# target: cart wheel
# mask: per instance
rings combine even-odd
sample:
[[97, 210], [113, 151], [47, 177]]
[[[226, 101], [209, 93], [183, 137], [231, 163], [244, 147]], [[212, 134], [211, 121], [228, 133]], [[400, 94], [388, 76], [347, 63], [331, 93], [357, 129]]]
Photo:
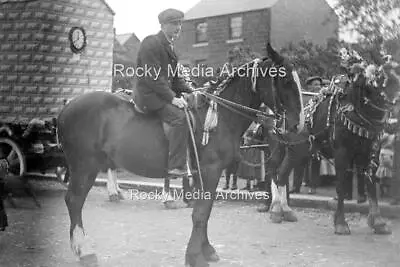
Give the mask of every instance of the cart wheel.
[[8, 166], [7, 174], [5, 175], [12, 176], [17, 176], [21, 177], [25, 174], [26, 170], [26, 163], [25, 158], [18, 144], [13, 141], [13, 140], [6, 138], [0, 138], [0, 159], [4, 159], [7, 160]]
[[69, 169], [66, 167], [57, 167], [55, 172], [58, 180], [62, 183], [60, 184], [66, 185], [64, 186], [68, 185], [69, 179]]

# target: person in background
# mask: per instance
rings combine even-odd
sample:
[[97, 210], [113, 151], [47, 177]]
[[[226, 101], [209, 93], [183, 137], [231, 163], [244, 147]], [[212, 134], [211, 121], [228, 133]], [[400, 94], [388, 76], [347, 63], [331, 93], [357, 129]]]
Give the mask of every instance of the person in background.
[[394, 152], [393, 150], [395, 135], [384, 132], [383, 136], [381, 140], [381, 146], [379, 156], [379, 166], [376, 172], [376, 177], [380, 179], [380, 183], [381, 191], [384, 196], [385, 190], [384, 192], [385, 186], [386, 188], [389, 183], [388, 183], [393, 176], [393, 164]]
[[321, 77], [319, 76], [311, 76], [313, 77], [309, 77], [306, 81], [307, 91], [317, 93], [321, 90], [323, 81]]
[[393, 149], [394, 147], [393, 164], [393, 168], [394, 172], [391, 180], [390, 187], [390, 193], [392, 200], [390, 204], [393, 205], [400, 205], [400, 101], [400, 97], [397, 101], [397, 104], [394, 111], [394, 117], [392, 120], [393, 129], [390, 133], [395, 134]]
[[249, 146], [260, 144], [261, 142], [256, 136], [257, 132], [257, 128], [255, 128], [259, 125], [253, 122], [245, 133], [243, 137], [244, 141], [242, 145], [250, 147], [241, 149], [242, 160], [239, 164], [239, 167], [237, 173], [238, 177], [246, 180], [246, 186], [240, 190], [248, 190], [250, 191], [254, 190], [255, 184], [260, 182], [261, 178], [261, 153], [259, 148], [253, 148]]
[[[294, 183], [298, 188], [295, 187], [295, 189], [300, 189], [298, 185], [302, 185], [300, 179], [304, 177], [305, 182], [309, 187], [308, 194], [315, 194], [319, 183], [320, 161], [320, 156], [316, 153], [312, 153], [308, 161], [304, 166], [302, 171], [298, 170], [294, 174]], [[307, 91], [315, 93], [320, 93], [323, 83], [323, 79], [319, 76], [311, 76], [306, 81]], [[303, 175], [296, 175], [297, 172], [303, 173]]]

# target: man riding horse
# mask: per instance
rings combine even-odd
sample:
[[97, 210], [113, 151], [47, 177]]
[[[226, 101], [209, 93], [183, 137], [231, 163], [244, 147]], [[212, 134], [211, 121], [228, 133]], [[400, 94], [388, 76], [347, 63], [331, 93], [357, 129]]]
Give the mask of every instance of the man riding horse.
[[138, 54], [137, 63], [137, 68], [150, 69], [150, 75], [145, 75], [138, 77], [137, 90], [135, 101], [139, 108], [145, 112], [154, 112], [162, 121], [170, 126], [167, 132], [167, 137], [169, 141], [169, 150], [168, 173], [171, 176], [182, 176], [187, 174], [186, 166], [187, 142], [189, 133], [184, 110], [182, 109], [187, 107], [187, 103], [182, 95], [183, 92], [190, 93], [192, 91], [186, 83], [183, 78], [179, 77], [176, 71], [178, 60], [173, 48], [174, 42], [178, 37], [181, 31], [182, 21], [184, 13], [175, 9], [167, 9], [159, 14], [158, 19], [161, 25], [161, 29], [158, 34], [146, 37], [141, 44]]

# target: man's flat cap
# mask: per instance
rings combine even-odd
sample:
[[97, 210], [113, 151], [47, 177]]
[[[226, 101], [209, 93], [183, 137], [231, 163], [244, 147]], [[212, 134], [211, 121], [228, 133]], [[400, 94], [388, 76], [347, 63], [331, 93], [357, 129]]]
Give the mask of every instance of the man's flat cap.
[[320, 82], [322, 85], [323, 81], [321, 77], [317, 76], [311, 76], [313, 77], [309, 77], [306, 81], [307, 86], [308, 85], [315, 80], [321, 81]]
[[159, 23], [162, 24], [182, 20], [184, 16], [184, 13], [181, 11], [174, 9], [169, 9], [162, 11], [158, 16]]

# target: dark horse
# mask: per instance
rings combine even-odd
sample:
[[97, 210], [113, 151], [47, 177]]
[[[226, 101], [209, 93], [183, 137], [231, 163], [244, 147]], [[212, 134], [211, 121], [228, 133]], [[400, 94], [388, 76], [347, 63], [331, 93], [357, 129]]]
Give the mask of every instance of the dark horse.
[[[75, 98], [64, 107], [58, 118], [58, 136], [67, 160], [70, 172], [70, 181], [65, 198], [70, 218], [70, 238], [72, 251], [80, 257], [89, 255], [83, 243], [85, 236], [82, 219], [82, 207], [99, 171], [110, 169], [121, 168], [145, 177], [162, 178], [167, 176], [168, 147], [163, 125], [159, 119], [150, 114], [142, 114], [137, 112], [132, 104], [110, 93], [104, 92], [91, 92]], [[220, 87], [217, 114], [218, 122], [214, 129], [209, 132], [209, 139], [206, 145], [200, 144], [203, 132], [203, 126], [209, 105], [199, 105], [193, 111], [196, 123], [195, 137], [197, 142], [202, 180], [202, 193], [203, 197], [195, 200], [192, 216], [193, 228], [186, 252], [186, 266], [208, 266], [207, 261], [218, 261], [219, 257], [209, 241], [207, 232], [208, 222], [216, 193], [216, 189], [222, 172], [240, 153], [240, 138], [256, 116], [253, 110], [259, 108], [262, 103], [278, 112], [274, 115], [285, 114], [291, 131], [301, 131], [304, 124], [300, 91], [299, 78], [293, 67], [268, 44], [267, 49], [270, 60], [266, 59], [248, 64], [247, 68], [240, 70], [225, 83], [225, 87]], [[269, 68], [281, 68], [287, 75], [264, 75], [256, 72]], [[199, 172], [193, 172], [194, 180], [199, 181]], [[203, 96], [199, 102], [208, 103]], [[207, 95], [207, 98], [218, 99], [213, 95]]]
[[[300, 135], [292, 134], [281, 136], [277, 135], [277, 140], [281, 143], [280, 147], [286, 146], [285, 161], [280, 165], [277, 183], [282, 186], [287, 184], [288, 176], [293, 167], [304, 157], [309, 157], [310, 153], [317, 150], [327, 157], [335, 159], [335, 164], [337, 179], [338, 206], [334, 216], [335, 234], [350, 234], [350, 230], [344, 216], [344, 188], [346, 173], [353, 162], [360, 171], [367, 184], [369, 203], [368, 225], [378, 234], [387, 234], [391, 232], [380, 214], [377, 199], [375, 174], [378, 150], [377, 143], [384, 128], [386, 119], [391, 106], [386, 95], [393, 95], [392, 90], [399, 85], [396, 77], [388, 72], [378, 71], [377, 67], [370, 65], [361, 73], [356, 74], [353, 80], [340, 87], [332, 83], [331, 87], [332, 93], [319, 103], [311, 114], [310, 119], [306, 121], [307, 128]], [[281, 222], [282, 208], [278, 199], [283, 193], [274, 191], [272, 186], [273, 199], [271, 206], [271, 218], [273, 222]], [[290, 215], [295, 217], [292, 210]], [[383, 69], [387, 68], [386, 64]]]

